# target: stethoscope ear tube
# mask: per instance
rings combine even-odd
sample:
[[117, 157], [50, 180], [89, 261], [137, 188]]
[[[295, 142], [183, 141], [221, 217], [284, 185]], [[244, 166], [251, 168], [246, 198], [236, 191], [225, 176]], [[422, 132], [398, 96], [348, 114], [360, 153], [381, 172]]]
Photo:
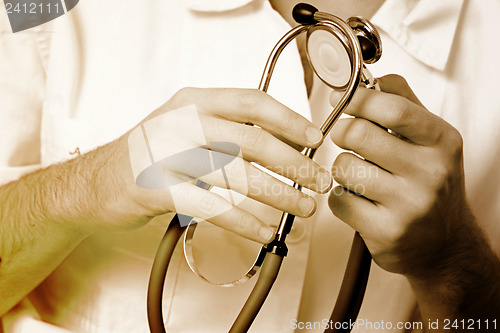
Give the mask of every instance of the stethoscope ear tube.
[[[354, 237], [345, 273], [338, 297], [330, 319], [330, 323], [342, 323], [355, 321], [362, 303], [369, 275], [371, 264], [371, 255], [357, 232]], [[165, 333], [162, 309], [163, 290], [168, 267], [174, 250], [186, 227], [181, 227], [177, 215], [175, 215], [165, 233], [162, 239], [154, 260], [148, 287], [147, 304], [148, 321], [151, 333]], [[246, 332], [254, 321], [275, 281], [284, 257], [273, 253], [267, 253], [257, 281], [243, 308], [231, 328], [230, 333]], [[341, 333], [350, 332], [350, 329], [341, 328], [337, 329], [332, 325], [324, 333]]]
[[258, 279], [252, 291], [235, 321], [230, 329], [229, 333], [247, 332], [252, 324], [265, 301], [277, 277], [284, 257], [281, 255], [274, 253], [267, 253], [261, 268]]
[[166, 333], [163, 318], [162, 308], [163, 291], [165, 279], [171, 258], [179, 239], [180, 239], [185, 228], [186, 227], [181, 227], [178, 215], [176, 214], [171, 221], [161, 241], [154, 260], [151, 272], [148, 286], [147, 303], [147, 307], [148, 321], [151, 333]]
[[[357, 18], [348, 25], [338, 17], [321, 12], [309, 5], [300, 4], [297, 16], [307, 24], [298, 26], [289, 31], [277, 44], [271, 53], [267, 63], [259, 86], [260, 90], [266, 92], [277, 60], [284, 48], [300, 34], [307, 31], [312, 26], [321, 23], [322, 27], [327, 28], [331, 26], [334, 32], [336, 28], [345, 33], [352, 69], [350, 80], [345, 87], [344, 95], [321, 127], [322, 134], [326, 136], [352, 98], [360, 82], [368, 86], [376, 86], [375, 82], [364, 71], [361, 47], [358, 41], [358, 36], [371, 37], [377, 31], [371, 26], [365, 29], [362, 25], [365, 21]], [[250, 327], [266, 299], [269, 292], [277, 277], [283, 258], [287, 255], [285, 239], [293, 224], [294, 216], [284, 212], [274, 241], [264, 247], [258, 257], [265, 255], [257, 282], [229, 332], [246, 332]], [[353, 242], [346, 270], [330, 323], [342, 323], [355, 321], [361, 305], [366, 287], [371, 264], [371, 256], [360, 236], [356, 233]], [[181, 226], [177, 213], [172, 220], [161, 242], [153, 264], [148, 289], [148, 297], [147, 301], [149, 326], [152, 333], [164, 333], [165, 329], [163, 321], [162, 308], [163, 287], [169, 263], [177, 243], [185, 228]], [[324, 332], [350, 332], [349, 328], [336, 329], [334, 324]], [[308, 148], [302, 153], [311, 159], [317, 150]], [[377, 47], [377, 52], [381, 51], [381, 45], [379, 40], [374, 43]], [[377, 59], [381, 55], [377, 54], [369, 58]], [[253, 275], [257, 270], [259, 265], [254, 265]], [[294, 188], [300, 189], [299, 184], [294, 184]], [[357, 35], [353, 34], [353, 29], [358, 31]]]
[[[352, 98], [363, 76], [362, 52], [357, 38], [349, 26], [339, 18], [329, 14], [323, 13], [306, 8], [311, 11], [316, 23], [312, 25], [302, 25], [294, 28], [281, 39], [272, 51], [267, 62], [259, 87], [262, 91], [266, 92], [269, 85], [271, 76], [278, 58], [283, 49], [296, 37], [303, 32], [309, 31], [310, 28], [319, 25], [323, 28], [330, 28], [333, 34], [339, 29], [345, 33], [350, 51], [352, 69], [351, 76], [345, 87], [344, 95], [321, 127], [322, 134], [326, 136]], [[341, 289], [331, 318], [336, 322], [355, 321], [362, 302], [371, 264], [371, 256], [360, 236], [356, 233]], [[249, 298], [234, 323], [230, 332], [247, 332], [265, 300], [277, 276], [281, 262], [276, 267], [276, 275], [263, 276], [261, 275]], [[286, 248], [285, 239], [295, 217], [284, 212], [274, 241], [266, 247], [270, 251], [266, 255], [265, 263], [268, 256], [279, 256], [283, 258], [286, 253], [280, 255], [278, 250], [280, 246]], [[306, 149], [303, 154], [312, 159], [317, 149]], [[350, 332], [350, 329], [335, 330], [335, 325], [330, 332]], [[261, 289], [261, 285], [267, 286], [264, 293]], [[294, 183], [294, 187], [300, 190], [300, 186]]]
[[[350, 323], [355, 322], [363, 300], [370, 272], [372, 257], [359, 233], [355, 232], [350, 253], [343, 279], [337, 299], [329, 321], [332, 324], [323, 332], [328, 333], [346, 333], [351, 331], [351, 327]], [[348, 325], [341, 325], [344, 323], [348, 323]]]

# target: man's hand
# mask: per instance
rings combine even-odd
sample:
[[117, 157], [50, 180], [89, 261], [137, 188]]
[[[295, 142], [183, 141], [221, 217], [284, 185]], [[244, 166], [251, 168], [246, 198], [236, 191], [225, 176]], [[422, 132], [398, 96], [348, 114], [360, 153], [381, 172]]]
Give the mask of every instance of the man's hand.
[[[274, 178], [249, 162], [255, 162], [310, 189], [320, 192], [327, 192], [331, 186], [331, 175], [297, 151], [297, 147], [318, 147], [322, 141], [321, 131], [309, 121], [258, 90], [228, 89], [203, 89], [187, 88], [180, 91], [164, 105], [150, 115], [134, 129], [101, 151], [111, 158], [96, 174], [94, 185], [98, 203], [94, 213], [94, 223], [99, 228], [114, 226], [121, 228], [131, 228], [145, 223], [151, 217], [173, 211], [205, 219], [217, 225], [259, 242], [269, 242], [274, 230], [253, 215], [220, 196], [195, 186], [194, 179], [198, 178], [206, 183], [224, 188], [228, 180], [233, 190], [263, 203], [298, 216], [309, 217], [315, 210], [316, 204], [312, 198]], [[171, 156], [161, 167], [159, 178], [166, 174], [167, 183], [164, 189], [144, 188], [136, 185], [134, 167], [151, 165], [153, 156], [157, 163], [158, 156]], [[209, 150], [213, 160], [231, 161], [225, 169], [226, 175], [217, 177], [214, 173], [204, 176], [202, 158], [208, 156]], [[151, 154], [132, 154], [132, 146], [139, 146], [144, 140], [144, 135]], [[228, 150], [232, 147], [239, 147], [241, 154], [236, 159]], [[194, 152], [186, 158], [175, 158], [187, 151]], [[149, 179], [150, 182], [165, 183], [165, 179]], [[180, 109], [189, 105], [195, 113]], [[252, 123], [259, 127], [249, 126], [244, 123]]]
[[[491, 300], [490, 296], [498, 293], [499, 287], [491, 288], [488, 295], [474, 295], [470, 293], [481, 284], [497, 281], [499, 277], [498, 262], [476, 224], [467, 204], [465, 192], [461, 136], [456, 129], [424, 108], [403, 79], [397, 76], [387, 76], [379, 80], [382, 92], [360, 88], [346, 111], [352, 118], [339, 120], [332, 132], [332, 140], [340, 147], [358, 154], [342, 153], [334, 163], [332, 171], [335, 181], [341, 185], [333, 189], [329, 198], [329, 203], [333, 213], [360, 233], [377, 264], [386, 270], [406, 275], [417, 293], [421, 307], [426, 315], [433, 317], [444, 315], [452, 316], [471, 315], [485, 306], [473, 309], [480, 297]], [[334, 92], [331, 97], [333, 105], [340, 96]]]
[[[321, 131], [310, 122], [263, 93], [255, 90], [231, 89], [183, 89], [136, 127], [117, 140], [76, 158], [27, 175], [19, 180], [0, 187], [0, 294], [0, 317], [31, 291], [57, 267], [85, 237], [97, 231], [130, 230], [146, 223], [155, 216], [174, 211], [202, 218], [246, 237], [263, 243], [269, 241], [273, 234], [273, 229], [250, 213], [237, 207], [220, 196], [195, 186], [193, 178], [199, 178], [206, 183], [225, 188], [228, 179], [231, 188], [266, 204], [299, 216], [310, 216], [316, 208], [315, 201], [310, 197], [275, 179], [250, 163], [256, 162], [306, 187], [319, 192], [327, 192], [331, 186], [331, 175], [296, 150], [302, 146], [317, 147], [322, 143]], [[172, 163], [163, 162], [159, 177], [147, 180], [157, 184], [151, 188], [142, 183], [142, 187], [137, 185], [137, 172], [173, 151], [182, 153], [191, 149], [198, 153], [194, 158], [174, 159]], [[203, 158], [211, 155], [211, 167], [216, 170], [224, 166], [225, 177], [203, 173], [208, 168], [197, 157]], [[170, 183], [165, 185], [165, 179], [180, 186], [176, 199]], [[193, 112], [179, 112], [189, 105], [196, 115], [193, 120]], [[260, 127], [249, 126], [244, 123], [252, 123]], [[234, 146], [241, 154], [234, 154]], [[173, 176], [163, 178], [162, 174]]]
[[[340, 119], [331, 133], [332, 141], [342, 148], [352, 151], [362, 157], [347, 152], [339, 155], [332, 168], [333, 179], [341, 185], [331, 192], [330, 205], [334, 214], [360, 232], [377, 263], [384, 269], [399, 273], [415, 273], [409, 271], [415, 264], [415, 260], [439, 251], [450, 237], [459, 217], [470, 216], [465, 199], [461, 137], [457, 130], [440, 118], [427, 111], [415, 97], [403, 79], [394, 76], [378, 79], [383, 92], [365, 89], [359, 89], [346, 112], [356, 118]], [[337, 94], [332, 94], [332, 103], [337, 98]], [[384, 128], [390, 129], [392, 133], [387, 132]], [[422, 249], [422, 242], [427, 245]]]

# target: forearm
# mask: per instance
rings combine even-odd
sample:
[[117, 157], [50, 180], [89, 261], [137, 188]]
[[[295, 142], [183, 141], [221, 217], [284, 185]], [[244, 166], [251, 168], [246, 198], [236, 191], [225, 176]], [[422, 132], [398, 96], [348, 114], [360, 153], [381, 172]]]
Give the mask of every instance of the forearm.
[[10, 309], [49, 275], [70, 253], [85, 236], [91, 231], [85, 227], [85, 220], [90, 218], [93, 210], [92, 187], [89, 182], [92, 178], [92, 170], [86, 157], [82, 157], [35, 172], [0, 188], [0, 316]]
[[[409, 281], [416, 294], [424, 325], [427, 330], [434, 332], [445, 331], [444, 326], [447, 321], [453, 322], [458, 319], [458, 331], [465, 330], [472, 323], [474, 329], [479, 329], [478, 323], [482, 323], [481, 332], [487, 332], [486, 324], [489, 320], [489, 331], [496, 331], [493, 326], [493, 320], [500, 320], [500, 262], [489, 246], [484, 236], [470, 216], [462, 228], [457, 229], [448, 242], [444, 243], [439, 257], [434, 264], [434, 269], [428, 271], [428, 273], [409, 276]], [[436, 322], [436, 319], [440, 326], [429, 327], [429, 322]], [[464, 327], [460, 320], [464, 320]]]

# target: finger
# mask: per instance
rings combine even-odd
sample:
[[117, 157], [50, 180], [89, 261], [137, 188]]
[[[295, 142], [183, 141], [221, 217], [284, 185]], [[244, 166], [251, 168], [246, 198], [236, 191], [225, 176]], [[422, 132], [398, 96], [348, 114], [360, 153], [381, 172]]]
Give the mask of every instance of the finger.
[[249, 182], [249, 197], [283, 211], [285, 211], [293, 215], [303, 217], [310, 217], [316, 210], [316, 203], [314, 199], [293, 187], [282, 182], [252, 165], [247, 162], [247, 175]]
[[174, 191], [172, 187], [168, 188], [174, 200], [168, 200], [167, 204], [172, 211], [190, 216], [201, 218], [210, 222], [216, 225], [246, 238], [262, 243], [266, 243], [270, 241], [274, 234], [274, 229], [270, 227], [248, 212], [234, 206], [222, 197], [216, 194], [200, 188], [188, 182], [182, 182], [176, 186]]
[[373, 228], [377, 225], [376, 216], [380, 213], [380, 208], [374, 203], [349, 191], [341, 186], [336, 186], [330, 193], [328, 200], [329, 206], [334, 215], [363, 235], [367, 233], [371, 234]]
[[208, 89], [185, 88], [180, 91], [173, 97], [169, 103], [170, 107], [179, 107], [194, 103], [200, 112], [217, 116], [232, 121], [242, 123], [251, 123], [259, 126], [280, 137], [282, 137], [300, 146], [317, 147], [321, 144], [323, 137], [321, 132], [318, 127], [299, 114], [293, 111], [275, 100], [265, 93], [258, 90], [244, 89], [216, 88]]
[[376, 79], [382, 91], [388, 93], [398, 95], [407, 99], [420, 106], [424, 107], [413, 91], [410, 87], [407, 81], [401, 76], [394, 74], [390, 74]]
[[[447, 125], [443, 120], [420, 106], [403, 97], [389, 93], [363, 88], [358, 88], [357, 92], [345, 112], [356, 117], [363, 118], [371, 121], [391, 130], [417, 144], [424, 145], [435, 145], [439, 143], [443, 133], [444, 129]], [[331, 103], [335, 103], [340, 97], [339, 93], [333, 92], [331, 95]]]
[[282, 136], [281, 136], [274, 134], [272, 135], [275, 137], [286, 144], [286, 145], [290, 146], [297, 151], [301, 152], [303, 151], [305, 147], [301, 145], [299, 145], [287, 139]]
[[[312, 215], [316, 208], [316, 203], [313, 199], [300, 191], [282, 182], [247, 162], [237, 157], [213, 151], [204, 150], [210, 158], [214, 165], [218, 165], [217, 170], [213, 170], [209, 164], [208, 169], [197, 163], [169, 164], [169, 172], [170, 174], [169, 179], [178, 179], [180, 174], [193, 178], [199, 179], [206, 183], [222, 188], [229, 189], [256, 200], [270, 206], [297, 216], [308, 217]], [[230, 200], [233, 205], [237, 204], [232, 200], [231, 192], [229, 192]], [[199, 162], [201, 161], [204, 154], [200, 154]], [[229, 164], [224, 162], [229, 160]]]
[[346, 118], [339, 120], [333, 129], [330, 136], [333, 142], [341, 148], [352, 151], [390, 172], [395, 174], [406, 173], [413, 170], [415, 165], [415, 159], [421, 147], [412, 144], [393, 135], [369, 121], [361, 118]]
[[335, 180], [338, 184], [352, 192], [383, 205], [387, 205], [395, 197], [394, 189], [397, 188], [394, 184], [395, 183], [394, 176], [377, 166], [350, 153], [341, 153], [336, 159], [332, 167], [332, 174]]
[[[331, 189], [332, 183], [331, 176], [328, 171], [321, 167], [316, 163], [288, 145], [277, 139], [272, 135], [261, 129], [214, 118], [204, 118], [203, 121], [205, 134], [208, 142], [230, 142], [234, 143], [240, 147], [244, 159], [252, 162], [256, 162], [268, 169], [278, 174], [288, 178], [301, 185], [317, 192], [324, 193]], [[221, 145], [211, 148], [225, 153], [229, 153], [223, 149], [226, 145]]]

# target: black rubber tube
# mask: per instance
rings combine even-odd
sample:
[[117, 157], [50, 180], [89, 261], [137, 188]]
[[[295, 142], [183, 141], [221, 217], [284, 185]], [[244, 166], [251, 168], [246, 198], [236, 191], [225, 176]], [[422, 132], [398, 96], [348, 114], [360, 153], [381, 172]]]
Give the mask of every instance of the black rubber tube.
[[252, 291], [230, 330], [229, 333], [238, 333], [247, 332], [253, 322], [266, 299], [276, 279], [283, 260], [282, 256], [272, 253], [267, 253], [260, 271], [258, 279]]
[[[340, 323], [355, 321], [360, 309], [366, 288], [371, 264], [371, 255], [357, 232], [354, 237], [350, 254], [339, 294], [334, 309], [330, 318], [330, 323]], [[168, 266], [177, 243], [185, 228], [180, 226], [178, 216], [175, 215], [163, 237], [153, 263], [148, 289], [147, 304], [148, 321], [151, 333], [165, 333], [162, 310], [162, 301], [164, 284]], [[266, 254], [257, 282], [229, 332], [234, 333], [247, 332], [256, 317], [267, 297], [276, 279], [283, 260], [281, 256], [271, 253]], [[341, 333], [350, 332], [350, 329], [341, 328], [337, 330], [333, 324], [324, 333]]]
[[[330, 318], [330, 324], [324, 333], [342, 333], [351, 332], [350, 325], [342, 324], [356, 321], [357, 316], [361, 307], [368, 280], [371, 265], [372, 257], [360, 235], [357, 232], [354, 237], [346, 269], [337, 300], [334, 309]], [[334, 323], [338, 323], [337, 327]]]
[[162, 303], [164, 283], [168, 267], [173, 253], [178, 241], [182, 234], [185, 228], [180, 226], [178, 215], [176, 214], [170, 223], [161, 241], [153, 263], [148, 287], [147, 306], [148, 321], [151, 333], [165, 333], [165, 330], [162, 311]]

